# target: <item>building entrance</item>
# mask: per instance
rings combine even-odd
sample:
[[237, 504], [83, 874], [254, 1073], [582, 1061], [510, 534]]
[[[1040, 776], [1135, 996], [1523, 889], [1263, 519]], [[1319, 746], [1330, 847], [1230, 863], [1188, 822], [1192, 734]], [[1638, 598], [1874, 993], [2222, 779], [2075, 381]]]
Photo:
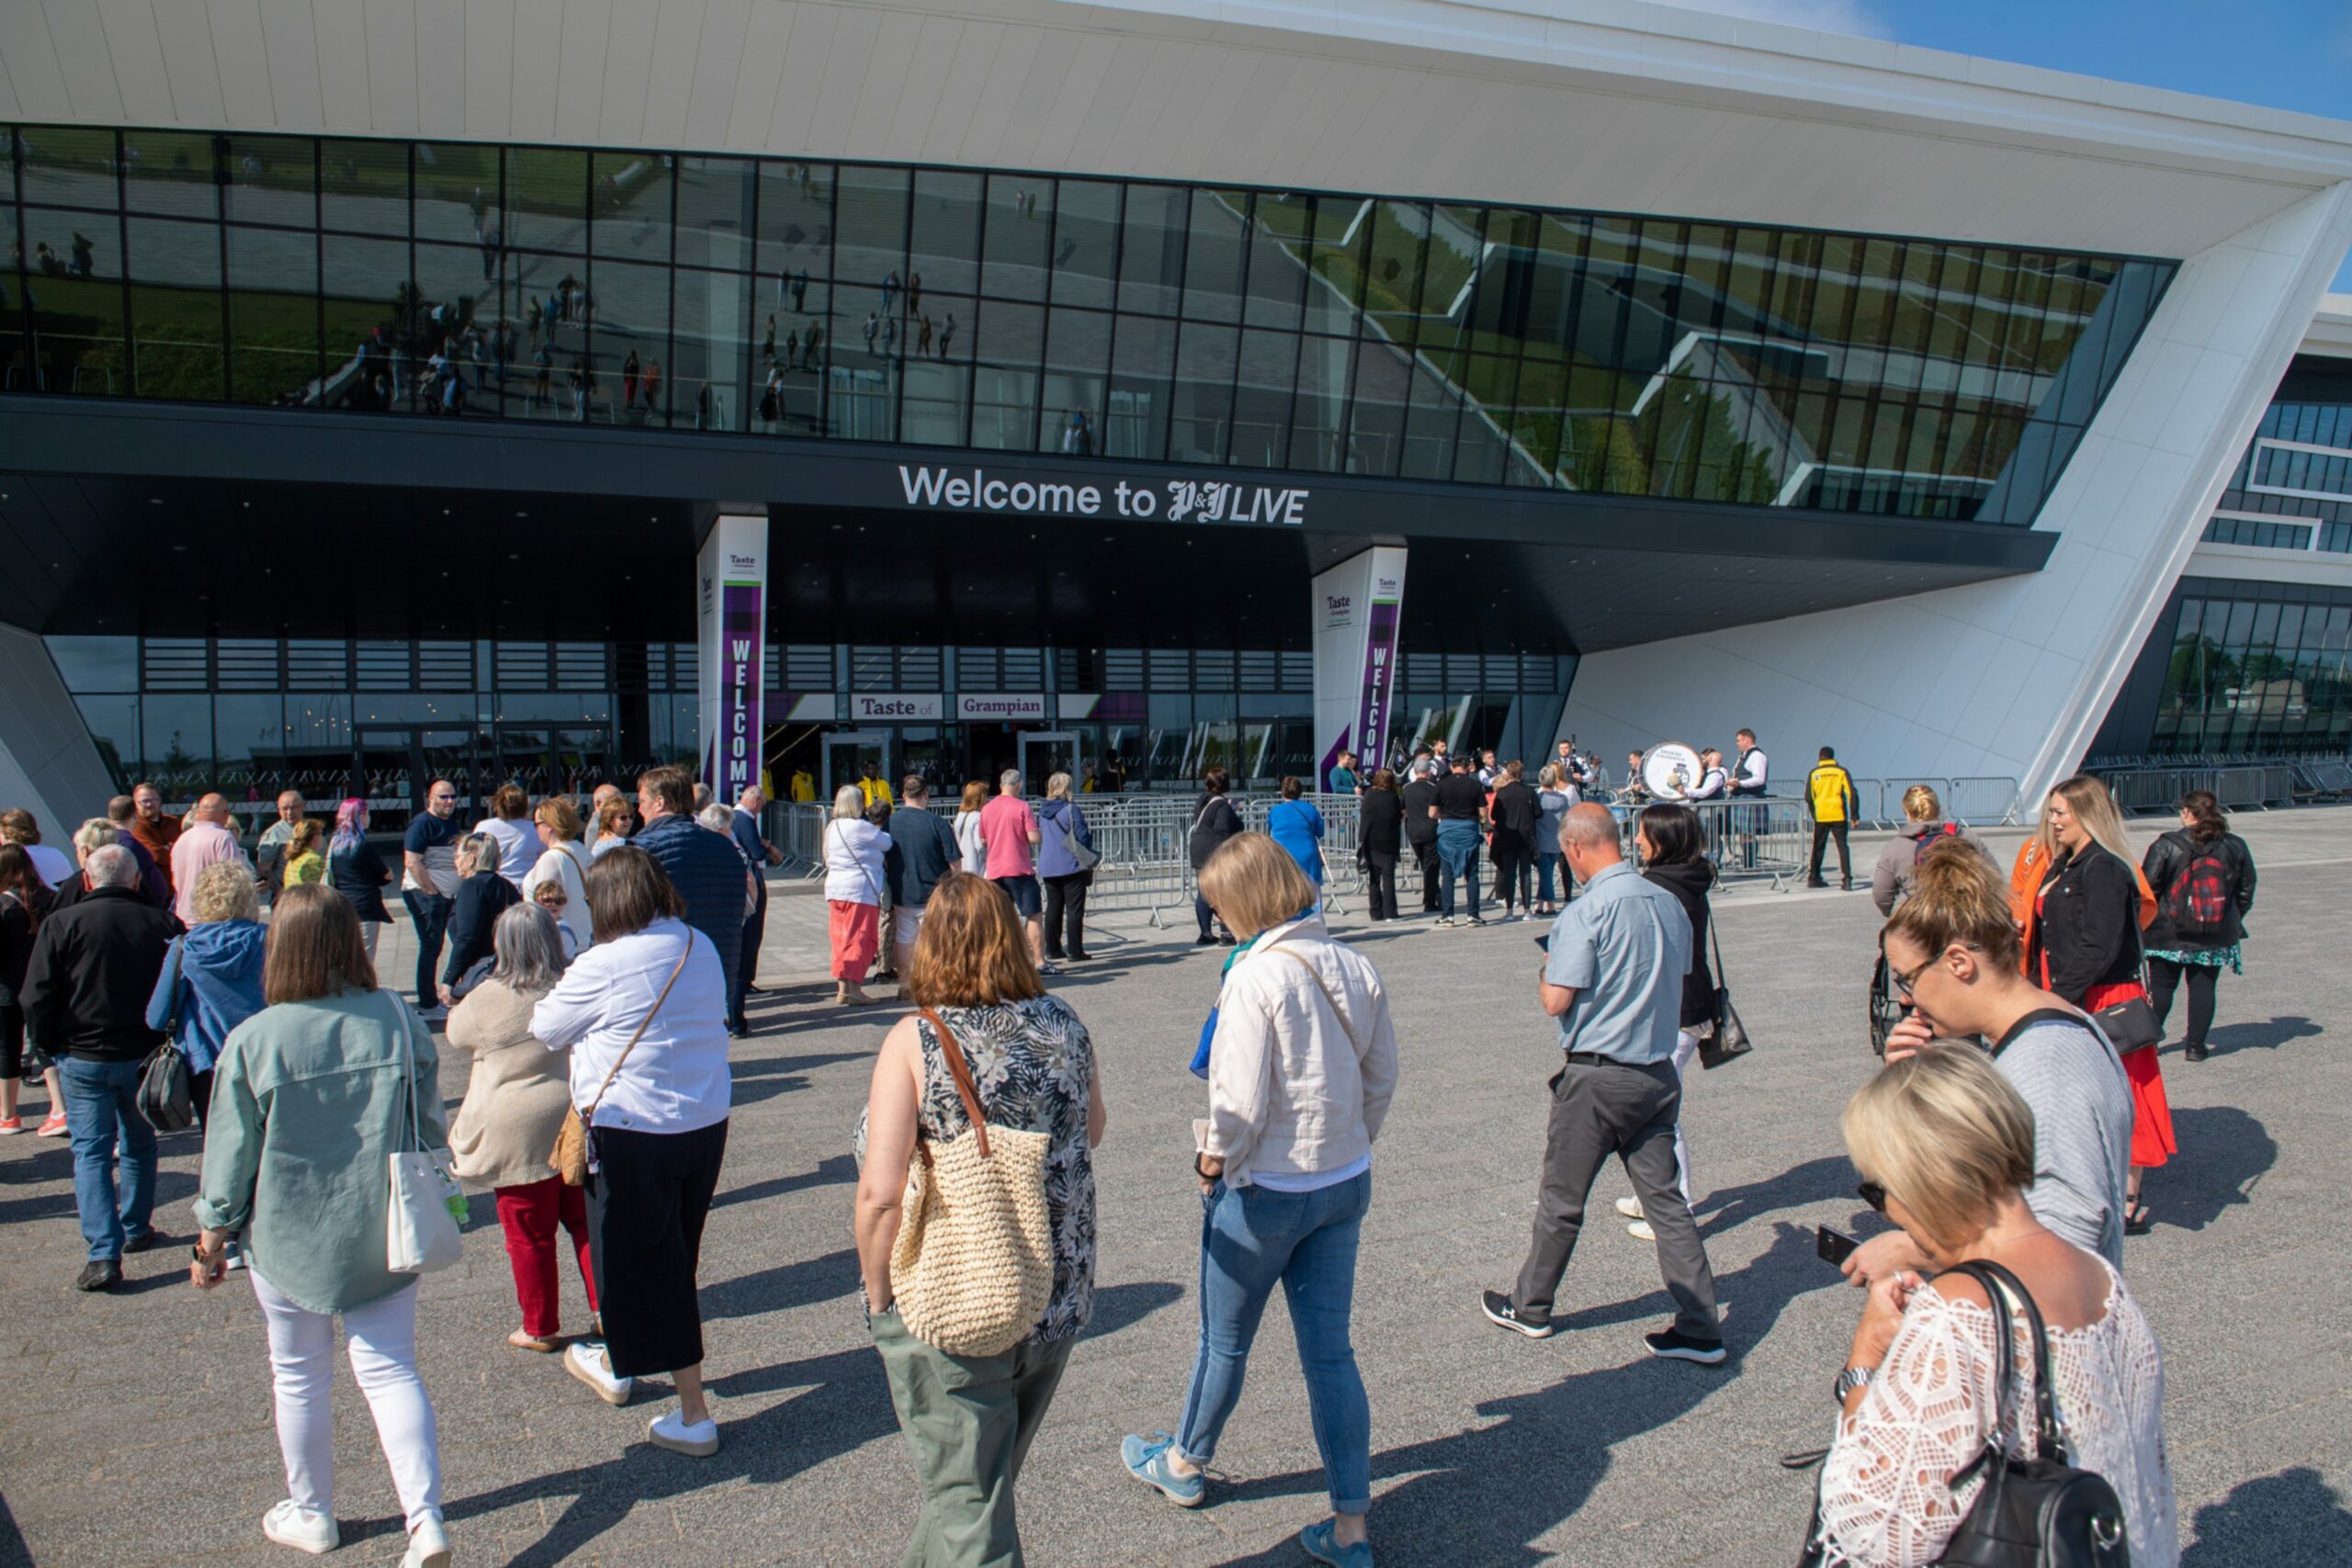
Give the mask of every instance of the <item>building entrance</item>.
[[[887, 781], [890, 778], [891, 736], [888, 730], [840, 731], [821, 738], [821, 798], [829, 801], [841, 785], [855, 784], [870, 771], [871, 775]], [[898, 787], [891, 785], [894, 797]]]
[[1021, 732], [1018, 742], [1019, 762], [1026, 791], [1033, 795], [1043, 795], [1047, 781], [1057, 772], [1070, 774], [1075, 788], [1079, 779], [1079, 739], [1073, 732]]
[[424, 795], [433, 779], [447, 777], [458, 784], [461, 797], [467, 794], [474, 773], [475, 735], [468, 728], [448, 728], [360, 727], [355, 730], [355, 752], [348, 789], [369, 803], [371, 834], [403, 834], [413, 816], [424, 808]]

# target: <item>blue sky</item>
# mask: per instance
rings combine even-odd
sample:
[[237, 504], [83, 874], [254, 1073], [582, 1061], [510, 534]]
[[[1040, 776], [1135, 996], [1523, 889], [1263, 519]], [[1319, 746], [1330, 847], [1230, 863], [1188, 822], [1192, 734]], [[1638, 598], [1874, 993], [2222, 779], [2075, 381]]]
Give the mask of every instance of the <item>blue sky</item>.
[[[2352, 120], [2352, 0], [2242, 0], [2226, 6], [2212, 0], [1671, 0], [1684, 6], [1866, 36]], [[2352, 258], [2347, 258], [2333, 287], [2352, 292]]]

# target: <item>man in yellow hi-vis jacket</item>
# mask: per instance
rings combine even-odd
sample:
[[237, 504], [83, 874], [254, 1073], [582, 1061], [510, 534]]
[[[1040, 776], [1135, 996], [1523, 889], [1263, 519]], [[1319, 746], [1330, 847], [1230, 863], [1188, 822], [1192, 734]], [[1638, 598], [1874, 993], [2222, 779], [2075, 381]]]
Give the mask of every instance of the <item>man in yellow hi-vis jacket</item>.
[[1852, 890], [1849, 841], [1849, 828], [1860, 806], [1851, 774], [1835, 760], [1834, 748], [1825, 745], [1819, 750], [1819, 761], [1806, 779], [1805, 795], [1814, 821], [1811, 858], [1806, 886], [1818, 888], [1827, 886], [1822, 875], [1825, 846], [1834, 837], [1838, 851], [1843, 890]]

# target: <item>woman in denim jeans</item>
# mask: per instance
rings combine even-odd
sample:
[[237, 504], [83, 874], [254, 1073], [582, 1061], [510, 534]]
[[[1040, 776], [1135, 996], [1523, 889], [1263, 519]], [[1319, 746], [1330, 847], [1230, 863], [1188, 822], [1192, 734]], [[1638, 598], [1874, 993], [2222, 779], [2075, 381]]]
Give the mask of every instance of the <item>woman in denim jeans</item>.
[[1247, 1358], [1265, 1305], [1278, 1283], [1286, 1295], [1335, 1517], [1307, 1526], [1299, 1540], [1310, 1557], [1343, 1568], [1369, 1568], [1370, 1416], [1349, 1332], [1359, 1232], [1371, 1197], [1370, 1154], [1395, 1088], [1398, 1055], [1384, 987], [1370, 962], [1330, 938], [1315, 908], [1317, 891], [1290, 855], [1263, 834], [1243, 833], [1219, 847], [1200, 872], [1201, 893], [1246, 947], [1227, 972], [1210, 1050], [1210, 1116], [1196, 1122], [1195, 1170], [1203, 1195], [1200, 1342], [1179, 1433], [1125, 1438], [1122, 1457], [1130, 1473], [1185, 1507], [1205, 1501], [1204, 1470], [1240, 1397]]

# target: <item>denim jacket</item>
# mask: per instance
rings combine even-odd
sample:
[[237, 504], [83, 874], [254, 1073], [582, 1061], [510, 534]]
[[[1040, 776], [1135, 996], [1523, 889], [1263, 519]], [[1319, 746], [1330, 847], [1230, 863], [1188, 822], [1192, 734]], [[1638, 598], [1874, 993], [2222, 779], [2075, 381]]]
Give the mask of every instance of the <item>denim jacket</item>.
[[424, 1145], [443, 1148], [447, 1143], [432, 1032], [395, 992], [354, 990], [332, 997], [270, 1006], [231, 1032], [218, 1059], [195, 1218], [214, 1232], [249, 1228], [246, 1247], [251, 1268], [296, 1304], [316, 1313], [339, 1314], [390, 1295], [415, 1280], [385, 1267], [390, 1154], [419, 1145], [410, 1128], [410, 1088], [404, 1067], [403, 1021], [415, 1061]]

